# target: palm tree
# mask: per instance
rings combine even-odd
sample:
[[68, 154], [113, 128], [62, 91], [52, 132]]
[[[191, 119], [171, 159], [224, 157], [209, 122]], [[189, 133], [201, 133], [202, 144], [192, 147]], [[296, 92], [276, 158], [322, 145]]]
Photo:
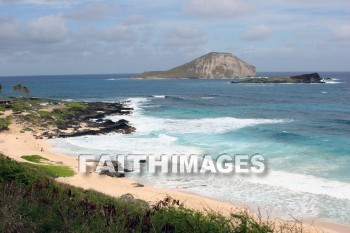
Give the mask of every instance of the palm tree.
[[31, 94], [30, 93], [30, 91], [27, 87], [23, 86], [22, 88], [22, 92], [27, 95]]
[[13, 86], [13, 91], [16, 92], [21, 92], [22, 90], [22, 85], [21, 84], [17, 84]]

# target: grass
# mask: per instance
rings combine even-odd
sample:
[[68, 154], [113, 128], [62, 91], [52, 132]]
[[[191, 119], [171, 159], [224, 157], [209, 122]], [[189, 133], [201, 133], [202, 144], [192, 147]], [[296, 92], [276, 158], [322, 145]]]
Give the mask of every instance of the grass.
[[[0, 232], [169, 232], [189, 232], [250, 233], [267, 233], [275, 230], [272, 224], [255, 218], [244, 212], [226, 217], [213, 212], [204, 213], [184, 208], [179, 201], [168, 197], [153, 205], [149, 205], [145, 201], [139, 200], [128, 194], [115, 198], [90, 190], [85, 190], [56, 182], [39, 167], [28, 163], [18, 163], [0, 154]], [[283, 231], [278, 228], [278, 232], [302, 232], [295, 230]]]
[[74, 102], [63, 105], [61, 109], [56, 109], [53, 111], [47, 111], [43, 109], [54, 102], [60, 104], [64, 102], [60, 101], [56, 101], [44, 99], [28, 98], [20, 97], [18, 98], [11, 98], [12, 103], [8, 108], [13, 110], [13, 112], [17, 113], [21, 113], [25, 112], [25, 115], [18, 115], [16, 116], [20, 121], [25, 123], [29, 126], [41, 127], [45, 127], [54, 126], [58, 123], [64, 122], [67, 115], [71, 115], [86, 108], [87, 104], [78, 102]]
[[30, 162], [35, 163], [35, 166], [37, 166], [37, 168], [41, 170], [46, 174], [51, 177], [69, 177], [74, 175], [74, 171], [69, 167], [67, 166], [57, 165], [47, 164], [46, 162], [50, 161], [49, 160], [38, 155], [26, 155], [20, 157]]
[[51, 117], [51, 112], [46, 111], [42, 110], [40, 110], [37, 112], [40, 117], [46, 117], [44, 118]]
[[31, 107], [27, 104], [29, 103], [18, 102], [16, 103], [11, 104], [11, 109], [15, 112], [25, 112], [31, 109]]
[[6, 107], [2, 104], [0, 106], [0, 112], [5, 112], [6, 111]]
[[36, 166], [41, 169], [43, 171], [49, 176], [54, 177], [69, 177], [74, 176], [74, 172], [71, 168], [67, 166], [57, 165], [51, 165], [41, 164]]
[[[78, 116], [81, 112], [85, 110], [89, 107], [88, 103], [80, 102], [71, 102], [57, 101], [44, 99], [30, 98], [19, 97], [17, 98], [12, 98], [11, 103], [8, 107], [8, 109], [12, 109], [14, 113], [27, 113], [22, 115], [16, 114], [16, 119], [22, 122], [31, 127], [35, 127], [46, 128], [52, 126], [64, 125], [73, 117]], [[49, 106], [59, 106], [51, 110], [45, 110]]]
[[4, 118], [0, 118], [0, 131], [5, 130], [7, 130], [10, 125], [12, 121], [12, 117], [10, 116]]
[[49, 160], [41, 156], [37, 155], [25, 155], [20, 157], [28, 161], [35, 163], [43, 163], [43, 161], [47, 161]]
[[66, 105], [68, 108], [75, 110], [83, 110], [87, 108], [88, 107], [86, 103], [78, 102], [67, 102]]

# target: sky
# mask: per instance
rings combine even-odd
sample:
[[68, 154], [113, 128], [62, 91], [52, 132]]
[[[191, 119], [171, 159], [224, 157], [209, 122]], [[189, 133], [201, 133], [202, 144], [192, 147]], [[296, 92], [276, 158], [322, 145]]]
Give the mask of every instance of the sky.
[[271, 71], [350, 71], [350, 0], [190, 0], [91, 0], [87, 1], [73, 0], [0, 0], [0, 76], [19, 75], [99, 74], [136, 73], [152, 70], [165, 70], [182, 64], [210, 52], [228, 52], [255, 66], [258, 72]]

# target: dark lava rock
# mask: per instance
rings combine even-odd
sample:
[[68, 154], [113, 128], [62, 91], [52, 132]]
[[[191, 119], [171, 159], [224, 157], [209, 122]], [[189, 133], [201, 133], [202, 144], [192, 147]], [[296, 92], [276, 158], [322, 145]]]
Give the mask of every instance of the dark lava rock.
[[[93, 103], [86, 103], [88, 107], [79, 110], [73, 114], [66, 115], [62, 118], [64, 118], [64, 123], [58, 123], [57, 128], [62, 130], [66, 130], [69, 128], [74, 128], [76, 132], [68, 133], [64, 133], [60, 132], [51, 136], [64, 137], [73, 137], [91, 135], [96, 135], [112, 133], [118, 133], [129, 134], [135, 131], [134, 127], [130, 126], [128, 121], [122, 119], [117, 122], [112, 122], [114, 121], [105, 118], [106, 116], [115, 114], [122, 115], [130, 113], [131, 108], [125, 108], [123, 104], [117, 103], [111, 103], [95, 102]], [[87, 125], [87, 129], [81, 131], [77, 131], [79, 125], [83, 123]]]
[[116, 178], [120, 178], [125, 177], [125, 174], [123, 173], [115, 172], [111, 172], [107, 170], [102, 170], [100, 173], [100, 175], [105, 175]]
[[318, 73], [313, 73], [309, 74], [305, 74], [296, 76], [292, 76], [289, 78], [297, 80], [297, 82], [304, 83], [321, 83], [322, 78], [320, 76]]
[[138, 187], [144, 187], [144, 185], [139, 183], [132, 183], [133, 187], [137, 188]]
[[66, 124], [59, 123], [58, 125], [57, 123], [57, 128], [61, 130], [67, 130], [68, 129], [68, 125]]

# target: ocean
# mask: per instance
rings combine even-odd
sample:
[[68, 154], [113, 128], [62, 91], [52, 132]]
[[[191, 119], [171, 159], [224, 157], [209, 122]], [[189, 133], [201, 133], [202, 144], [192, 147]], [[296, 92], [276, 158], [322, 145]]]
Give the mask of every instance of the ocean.
[[[317, 219], [350, 225], [350, 72], [320, 72], [321, 76], [335, 79], [332, 83], [321, 84], [230, 84], [228, 79], [204, 80], [189, 79], [167, 80], [142, 80], [128, 79], [132, 74], [96, 75], [34, 76], [20, 77], [0, 77], [4, 92], [0, 95], [7, 96], [12, 95], [11, 86], [19, 82], [31, 89], [31, 96], [67, 100], [100, 101], [127, 101], [134, 109], [132, 116], [122, 116], [137, 128], [135, 133], [128, 135], [114, 134], [51, 140], [54, 150], [74, 156], [81, 154], [161, 154], [210, 155], [214, 158], [224, 153], [232, 155], [243, 154], [251, 155], [261, 154], [266, 162], [267, 172], [261, 175], [241, 175], [197, 174], [183, 175], [147, 174], [139, 175], [128, 172], [128, 176], [154, 186], [195, 193], [248, 207], [255, 211], [260, 210], [272, 217], [293, 218], [308, 220]], [[257, 74], [262, 77], [274, 75], [288, 75], [301, 74], [306, 72], [280, 73], [266, 73]], [[119, 120], [121, 116], [108, 116], [113, 120]]]

